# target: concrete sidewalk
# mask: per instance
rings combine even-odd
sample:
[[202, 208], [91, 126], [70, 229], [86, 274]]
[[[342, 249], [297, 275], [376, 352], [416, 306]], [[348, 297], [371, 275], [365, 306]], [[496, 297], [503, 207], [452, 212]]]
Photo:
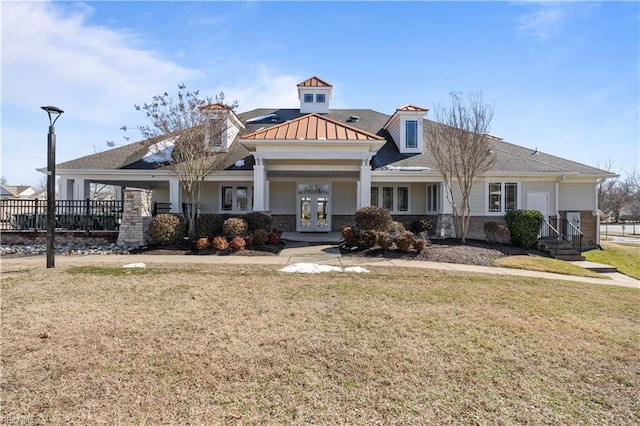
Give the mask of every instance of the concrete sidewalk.
[[[125, 264], [142, 262], [148, 265], [189, 265], [200, 264], [207, 265], [226, 264], [273, 265], [279, 268], [296, 263], [312, 263], [344, 267], [353, 266], [371, 266], [417, 268], [448, 271], [550, 279], [627, 287], [640, 289], [640, 281], [617, 273], [608, 274], [612, 279], [581, 277], [561, 274], [495, 267], [399, 259], [391, 259], [341, 256], [339, 248], [332, 244], [311, 245], [304, 243], [290, 243], [278, 256], [214, 256], [182, 255], [102, 255], [74, 256], [56, 256], [56, 265], [60, 266], [101, 264], [99, 265], [120, 266]], [[45, 256], [21, 256], [19, 257], [2, 257], [2, 271], [20, 264], [27, 264], [45, 267]]]

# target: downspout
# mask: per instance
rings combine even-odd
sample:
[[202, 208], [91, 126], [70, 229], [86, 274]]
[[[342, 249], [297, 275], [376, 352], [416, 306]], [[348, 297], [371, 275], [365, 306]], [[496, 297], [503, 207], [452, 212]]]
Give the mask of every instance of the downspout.
[[559, 181], [556, 181], [555, 184], [555, 212], [556, 220], [558, 220], [558, 222], [560, 218], [559, 209]]

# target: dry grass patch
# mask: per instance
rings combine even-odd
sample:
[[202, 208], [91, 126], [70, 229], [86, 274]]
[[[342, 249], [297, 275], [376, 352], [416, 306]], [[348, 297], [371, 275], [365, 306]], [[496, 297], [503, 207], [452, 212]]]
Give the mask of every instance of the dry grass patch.
[[634, 289], [494, 276], [479, 276], [412, 269], [373, 269], [371, 275], [338, 273], [303, 275], [277, 273], [277, 266], [215, 266], [184, 271], [150, 268], [151, 273], [120, 275], [63, 269], [4, 269], [2, 280], [2, 422], [22, 420], [38, 423], [111, 424], [319, 424], [471, 423], [492, 424], [537, 423], [594, 423], [637, 424], [640, 420], [637, 400], [639, 379], [640, 295]]
[[558, 273], [568, 275], [590, 277], [606, 279], [610, 279], [610, 277], [594, 272], [561, 260], [536, 256], [529, 256], [524, 255], [520, 256], [512, 256], [496, 259], [492, 265], [496, 266], [517, 269], [523, 269], [543, 272]]

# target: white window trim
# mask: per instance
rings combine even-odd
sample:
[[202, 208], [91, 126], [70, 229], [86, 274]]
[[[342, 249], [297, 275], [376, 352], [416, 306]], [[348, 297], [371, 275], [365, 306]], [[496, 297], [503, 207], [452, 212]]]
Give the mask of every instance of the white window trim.
[[[395, 184], [377, 184], [375, 185], [371, 185], [371, 188], [376, 187], [378, 188], [378, 207], [384, 207], [384, 203], [383, 190], [384, 187], [393, 187], [393, 210], [389, 210], [390, 214], [401, 215], [407, 215], [411, 214], [411, 185]], [[398, 201], [398, 188], [407, 188], [407, 211], [397, 211]]]
[[[404, 122], [404, 129], [405, 135], [404, 146], [406, 150], [417, 150], [419, 145], [420, 139], [418, 135], [419, 127], [419, 125], [418, 120], [408, 119], [407, 118]], [[415, 123], [415, 138], [416, 146], [412, 147], [408, 147], [408, 128], [407, 128], [409, 123]]]
[[[219, 210], [218, 208], [220, 214], [244, 214], [249, 213], [253, 211], [253, 186], [249, 185], [245, 183], [232, 183], [222, 182], [219, 186], [218, 196], [220, 201]], [[247, 210], [238, 210], [237, 197], [237, 193], [238, 187], [247, 187]], [[223, 208], [224, 204], [223, 195], [223, 187], [232, 187], [232, 210], [224, 210]]]
[[[506, 214], [505, 207], [505, 184], [510, 183], [516, 183], [516, 210], [520, 209], [522, 205], [521, 200], [522, 186], [520, 181], [512, 180], [485, 180], [484, 202], [485, 206], [485, 215], [490, 216], [503, 216]], [[489, 211], [489, 184], [497, 183], [501, 184], [501, 204], [500, 211], [498, 212]]]

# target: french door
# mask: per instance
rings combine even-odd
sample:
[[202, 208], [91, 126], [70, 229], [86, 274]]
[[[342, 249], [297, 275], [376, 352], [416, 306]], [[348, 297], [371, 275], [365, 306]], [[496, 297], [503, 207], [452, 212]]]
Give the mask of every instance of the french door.
[[299, 184], [297, 192], [297, 232], [329, 232], [331, 228], [330, 199], [330, 184]]

